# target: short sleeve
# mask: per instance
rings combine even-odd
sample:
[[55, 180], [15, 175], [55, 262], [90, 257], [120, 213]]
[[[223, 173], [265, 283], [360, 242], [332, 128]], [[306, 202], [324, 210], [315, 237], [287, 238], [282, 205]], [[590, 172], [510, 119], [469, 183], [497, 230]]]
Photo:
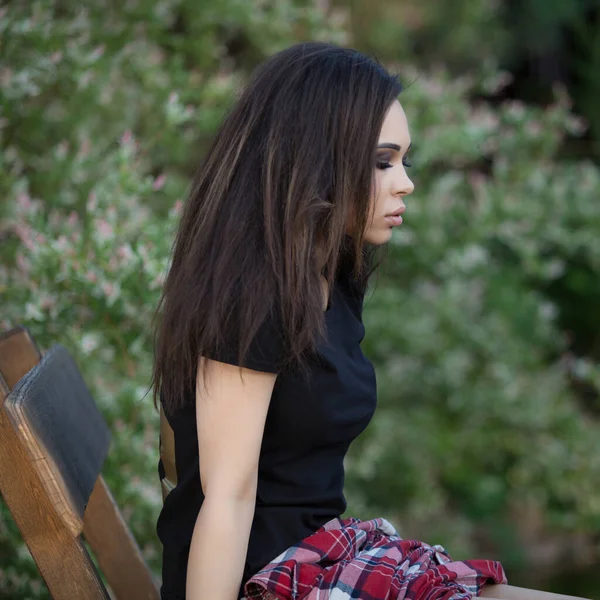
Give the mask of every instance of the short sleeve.
[[278, 373], [282, 370], [284, 363], [284, 354], [285, 350], [281, 319], [271, 312], [259, 328], [251, 341], [244, 359], [241, 364], [238, 359], [240, 336], [240, 327], [231, 325], [225, 337], [225, 342], [221, 347], [206, 349], [202, 354], [209, 358], [233, 365], [238, 365], [251, 369], [264, 372]]

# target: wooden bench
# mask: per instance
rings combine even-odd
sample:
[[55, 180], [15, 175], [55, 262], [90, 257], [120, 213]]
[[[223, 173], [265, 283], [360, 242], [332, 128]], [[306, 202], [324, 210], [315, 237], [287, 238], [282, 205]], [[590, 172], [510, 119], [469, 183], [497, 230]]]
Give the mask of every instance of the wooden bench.
[[[54, 599], [59, 600], [104, 600], [110, 597], [83, 542], [82, 534], [90, 546], [116, 600], [160, 600], [158, 588], [100, 473], [101, 467], [108, 451], [110, 434], [72, 358], [63, 346], [55, 346], [42, 356], [26, 328], [20, 327], [0, 335], [0, 484], [0, 491]], [[161, 408], [160, 417], [160, 456], [165, 468], [165, 476], [161, 482], [163, 500], [177, 482], [173, 433]], [[504, 600], [574, 600], [574, 597], [505, 585], [489, 585], [483, 589], [481, 597]]]
[[[54, 599], [59, 600], [104, 600], [112, 597], [118, 600], [160, 600], [158, 587], [101, 474], [101, 469], [109, 449], [110, 433], [87, 388], [74, 360], [63, 346], [55, 345], [42, 356], [27, 329], [20, 327], [0, 334], [0, 491]], [[112, 593], [108, 592], [81, 536], [87, 541]]]

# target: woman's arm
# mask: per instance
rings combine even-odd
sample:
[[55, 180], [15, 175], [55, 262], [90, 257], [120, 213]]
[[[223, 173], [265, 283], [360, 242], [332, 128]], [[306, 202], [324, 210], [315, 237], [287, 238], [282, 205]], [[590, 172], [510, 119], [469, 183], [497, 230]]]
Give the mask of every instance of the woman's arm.
[[[240, 376], [240, 367], [202, 358], [199, 364], [196, 406], [201, 481], [205, 498], [194, 527], [188, 563], [185, 597], [189, 600], [237, 600], [248, 546], [249, 535], [255, 508], [258, 462], [266, 416], [277, 374], [260, 372], [243, 368], [243, 382]], [[207, 380], [202, 379], [202, 360], [208, 360]]]

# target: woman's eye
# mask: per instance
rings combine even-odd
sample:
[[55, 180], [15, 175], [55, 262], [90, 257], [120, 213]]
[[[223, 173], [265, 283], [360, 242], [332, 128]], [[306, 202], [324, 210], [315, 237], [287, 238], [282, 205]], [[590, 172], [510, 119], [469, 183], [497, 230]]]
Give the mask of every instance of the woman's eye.
[[[377, 168], [382, 170], [387, 169], [393, 167], [391, 163], [391, 157], [388, 155], [382, 155], [377, 157], [376, 164]], [[409, 158], [407, 153], [402, 159], [402, 163], [405, 168], [408, 168], [412, 166], [412, 163]]]
[[376, 165], [378, 169], [386, 169], [391, 168], [392, 165], [390, 164], [391, 156], [388, 154], [381, 154], [376, 157]]
[[380, 169], [386, 169], [391, 168], [392, 165], [391, 165], [389, 161], [379, 160], [378, 160], [376, 164], [377, 168]]

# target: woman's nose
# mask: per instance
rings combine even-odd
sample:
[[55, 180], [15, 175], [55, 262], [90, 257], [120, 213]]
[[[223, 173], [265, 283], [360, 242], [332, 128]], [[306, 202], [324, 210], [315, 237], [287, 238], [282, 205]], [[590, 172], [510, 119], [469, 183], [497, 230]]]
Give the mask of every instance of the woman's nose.
[[394, 195], [404, 196], [412, 194], [414, 190], [414, 184], [405, 172], [404, 172], [403, 176], [397, 181], [394, 191]]

